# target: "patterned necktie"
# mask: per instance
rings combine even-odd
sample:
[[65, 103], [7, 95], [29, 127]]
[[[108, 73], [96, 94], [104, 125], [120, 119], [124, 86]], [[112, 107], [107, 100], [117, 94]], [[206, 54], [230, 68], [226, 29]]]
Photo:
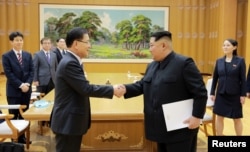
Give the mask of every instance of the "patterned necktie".
[[22, 64], [22, 58], [21, 53], [18, 52], [17, 54], [19, 63], [20, 63], [21, 66]]

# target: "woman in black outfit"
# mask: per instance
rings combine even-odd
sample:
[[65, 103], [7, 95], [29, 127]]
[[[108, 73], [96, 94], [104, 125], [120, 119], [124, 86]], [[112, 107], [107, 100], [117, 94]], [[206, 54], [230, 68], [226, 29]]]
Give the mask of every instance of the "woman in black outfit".
[[[225, 56], [221, 58], [217, 59], [213, 75], [213, 79], [211, 91], [211, 99], [215, 102], [213, 112], [217, 115], [216, 122], [216, 127], [217, 135], [223, 135], [224, 123], [224, 117], [233, 119], [236, 135], [242, 135], [243, 127], [241, 118], [243, 117], [242, 109], [242, 105], [243, 105], [245, 101], [246, 91], [246, 67], [244, 58], [237, 56], [237, 46], [238, 44], [236, 40], [230, 39], [226, 39], [223, 44], [223, 49]], [[216, 96], [214, 95], [216, 91]]]

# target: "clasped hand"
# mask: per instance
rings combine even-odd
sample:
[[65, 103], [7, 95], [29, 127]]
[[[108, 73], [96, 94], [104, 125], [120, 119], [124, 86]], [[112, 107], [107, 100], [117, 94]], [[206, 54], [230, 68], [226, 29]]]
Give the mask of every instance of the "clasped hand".
[[30, 84], [28, 83], [23, 83], [21, 87], [22, 92], [26, 93], [27, 92], [29, 91], [30, 87], [29, 88]]
[[126, 92], [126, 87], [124, 85], [120, 84], [118, 85], [114, 85], [113, 87], [114, 91], [114, 95], [119, 98], [125, 94]]

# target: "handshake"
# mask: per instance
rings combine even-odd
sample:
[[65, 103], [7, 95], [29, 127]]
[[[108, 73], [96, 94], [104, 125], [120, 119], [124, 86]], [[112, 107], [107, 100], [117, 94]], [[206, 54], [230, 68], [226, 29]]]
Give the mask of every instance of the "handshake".
[[118, 84], [120, 85], [114, 85], [113, 87], [114, 91], [114, 95], [119, 98], [125, 94], [126, 92], [126, 87], [122, 84]]

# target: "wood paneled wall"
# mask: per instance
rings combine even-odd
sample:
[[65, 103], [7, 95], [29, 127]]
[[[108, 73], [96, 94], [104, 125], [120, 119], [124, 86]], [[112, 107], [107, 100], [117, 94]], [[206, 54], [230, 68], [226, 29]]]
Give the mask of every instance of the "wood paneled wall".
[[[249, 5], [248, 0], [163, 0], [128, 0], [124, 1], [116, 0], [83, 0], [85, 1], [74, 0], [0, 0], [0, 55], [10, 49], [8, 34], [12, 31], [17, 30], [22, 31], [25, 37], [24, 48], [32, 53], [36, 52], [40, 47], [39, 41], [40, 37], [39, 10], [39, 4], [63, 4], [68, 5], [72, 4], [83, 5], [95, 5], [144, 6], [151, 6], [170, 7], [169, 28], [173, 35], [174, 50], [179, 53], [190, 56], [194, 59], [201, 72], [212, 73], [215, 61], [219, 57], [223, 56], [222, 47], [223, 40], [229, 37], [237, 39], [239, 43], [238, 54], [244, 57], [249, 64], [249, 60], [246, 57], [250, 55], [245, 49], [250, 48], [245, 44], [250, 38], [249, 31], [247, 34], [247, 22], [250, 15], [248, 7]], [[135, 72], [144, 72], [147, 65], [147, 63], [85, 63], [85, 69], [89, 72], [124, 72], [128, 71]], [[2, 72], [1, 56], [0, 58], [0, 72]]]
[[250, 64], [250, 50], [249, 52], [250, 48], [250, 45], [246, 45], [249, 44], [246, 42], [250, 42], [250, 32], [249, 27], [247, 31], [247, 25], [250, 25], [250, 14], [249, 16], [250, 12], [250, 3], [248, 2], [247, 4], [245, 3], [242, 5], [246, 7], [242, 7], [247, 9], [244, 10], [247, 10], [248, 14], [244, 14], [245, 18], [245, 21], [248, 22], [244, 24], [244, 26], [246, 30], [245, 31], [247, 32], [242, 32], [242, 36], [243, 35], [245, 39], [244, 38], [245, 46], [245, 57], [247, 64]]

